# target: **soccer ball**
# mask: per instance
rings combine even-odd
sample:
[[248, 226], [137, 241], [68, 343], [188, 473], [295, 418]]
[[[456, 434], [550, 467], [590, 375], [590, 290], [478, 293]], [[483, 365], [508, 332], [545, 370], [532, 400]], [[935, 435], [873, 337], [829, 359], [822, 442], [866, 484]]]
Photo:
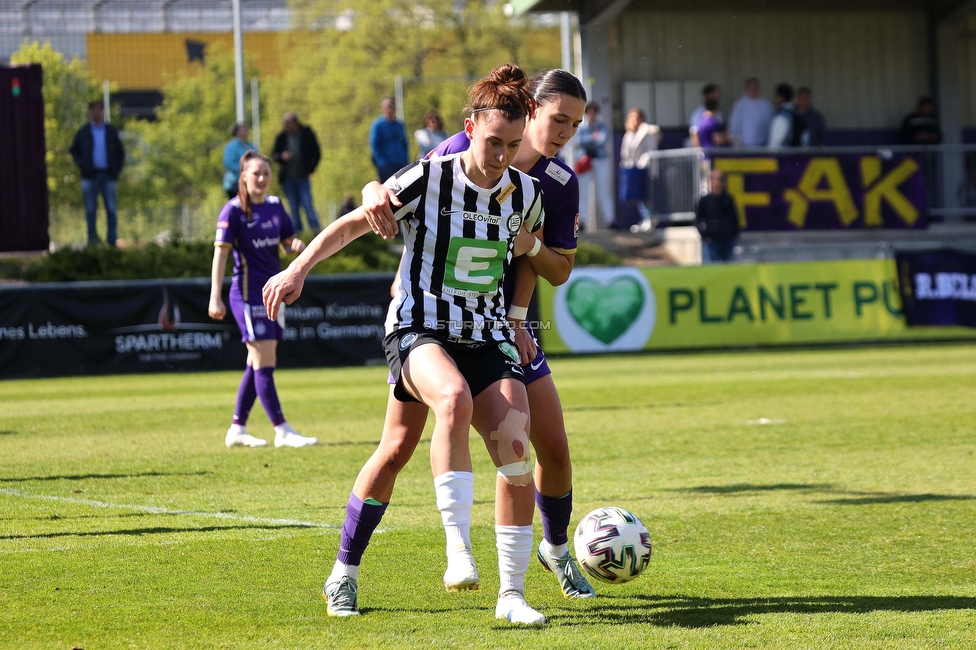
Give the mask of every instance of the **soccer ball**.
[[580, 522], [575, 531], [574, 543], [577, 559], [587, 573], [598, 580], [609, 583], [624, 583], [636, 578], [648, 565], [652, 552], [652, 543], [647, 529], [639, 519], [628, 511], [615, 507], [601, 507], [587, 514]]

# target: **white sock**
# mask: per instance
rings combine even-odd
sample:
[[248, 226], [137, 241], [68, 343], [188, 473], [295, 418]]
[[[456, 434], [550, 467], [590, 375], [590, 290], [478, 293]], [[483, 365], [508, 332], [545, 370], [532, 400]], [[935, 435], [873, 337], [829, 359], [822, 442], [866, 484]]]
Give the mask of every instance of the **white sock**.
[[531, 525], [525, 526], [509, 526], [495, 525], [500, 582], [499, 595], [509, 590], [516, 590], [524, 594], [524, 576], [528, 568], [532, 552], [533, 542], [533, 529]]
[[289, 433], [297, 433], [291, 426], [287, 421], [281, 424], [274, 427], [274, 429], [277, 435], [285, 435]]
[[450, 471], [442, 474], [434, 478], [436, 501], [441, 514], [446, 537], [448, 555], [462, 547], [470, 551], [471, 547], [470, 536], [470, 515], [474, 500], [473, 489], [473, 473]]
[[236, 424], [231, 424], [230, 428], [228, 433], [231, 433], [235, 435], [239, 435], [247, 432], [244, 425]]
[[543, 540], [540, 545], [542, 548], [544, 553], [553, 557], [562, 557], [568, 554], [569, 552], [568, 544], [553, 545], [543, 538]]
[[357, 565], [349, 565], [341, 563], [337, 560], [334, 565], [332, 572], [326, 582], [336, 582], [344, 576], [348, 576], [354, 580], [358, 580], [360, 567]]

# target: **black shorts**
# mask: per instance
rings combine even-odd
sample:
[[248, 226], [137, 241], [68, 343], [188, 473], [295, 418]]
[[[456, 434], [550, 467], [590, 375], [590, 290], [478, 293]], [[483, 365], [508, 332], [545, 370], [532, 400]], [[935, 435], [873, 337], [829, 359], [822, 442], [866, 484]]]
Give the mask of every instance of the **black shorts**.
[[439, 345], [453, 360], [467, 383], [472, 396], [476, 396], [500, 379], [511, 378], [524, 382], [524, 372], [520, 365], [517, 348], [512, 343], [495, 341], [477, 342], [456, 340], [431, 331], [403, 329], [395, 331], [384, 338], [384, 348], [394, 386], [394, 397], [400, 402], [419, 402], [405, 388], [401, 374], [402, 367], [411, 351], [422, 345], [429, 344]]

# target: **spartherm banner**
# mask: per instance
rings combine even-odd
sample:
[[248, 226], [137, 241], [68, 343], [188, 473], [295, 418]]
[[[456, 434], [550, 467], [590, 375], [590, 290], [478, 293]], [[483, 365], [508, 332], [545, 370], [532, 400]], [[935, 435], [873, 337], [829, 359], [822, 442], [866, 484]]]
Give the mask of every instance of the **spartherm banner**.
[[906, 320], [909, 326], [958, 326], [976, 327], [976, 253], [944, 249], [938, 250], [896, 253], [896, 262], [899, 274], [901, 294]]
[[[112, 373], [242, 369], [246, 355], [239, 331], [230, 313], [223, 322], [212, 321], [207, 314], [210, 284], [208, 279], [41, 284], [0, 289], [0, 378]], [[301, 299], [286, 309], [285, 339], [278, 348], [278, 367], [313, 367], [383, 363], [383, 325], [390, 299], [391, 274], [314, 276], [307, 279]], [[228, 279], [224, 294], [226, 302]]]
[[556, 289], [544, 282], [538, 284], [540, 319], [537, 330], [548, 353], [588, 353], [737, 346], [950, 338], [976, 338], [975, 331], [957, 327], [923, 331], [909, 329], [904, 322], [894, 260], [854, 260], [822, 262], [710, 265], [698, 267], [618, 268], [575, 268], [567, 282]]

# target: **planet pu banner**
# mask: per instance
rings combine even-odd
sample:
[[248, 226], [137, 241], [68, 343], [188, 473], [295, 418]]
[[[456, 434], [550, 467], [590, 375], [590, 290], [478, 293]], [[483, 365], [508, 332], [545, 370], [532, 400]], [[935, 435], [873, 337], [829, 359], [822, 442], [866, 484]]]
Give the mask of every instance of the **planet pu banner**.
[[959, 327], [922, 331], [907, 328], [902, 313], [893, 260], [853, 260], [821, 262], [713, 265], [697, 267], [621, 268], [576, 268], [565, 285], [555, 288], [541, 281], [538, 290], [540, 318], [537, 329], [547, 353], [586, 353], [765, 345], [779, 345], [914, 339], [976, 338], [976, 332]]

